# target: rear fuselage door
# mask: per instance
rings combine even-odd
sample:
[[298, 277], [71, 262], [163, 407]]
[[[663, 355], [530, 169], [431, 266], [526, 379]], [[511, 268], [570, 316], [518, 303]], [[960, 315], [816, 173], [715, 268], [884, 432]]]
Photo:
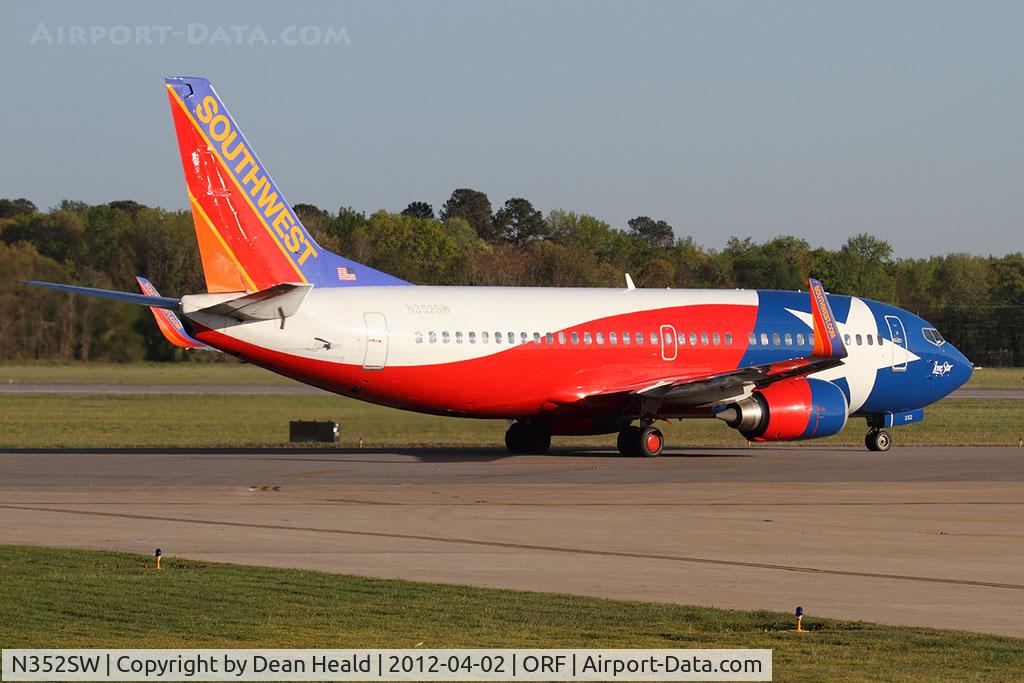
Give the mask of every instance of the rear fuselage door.
[[387, 324], [384, 314], [377, 312], [369, 312], [364, 314], [366, 333], [366, 346], [363, 364], [364, 370], [378, 370], [385, 367], [388, 353], [388, 343]]
[[892, 357], [891, 362], [893, 371], [903, 371], [907, 370], [908, 354], [907, 342], [904, 325], [899, 317], [895, 316], [884, 316], [889, 329], [892, 342]]

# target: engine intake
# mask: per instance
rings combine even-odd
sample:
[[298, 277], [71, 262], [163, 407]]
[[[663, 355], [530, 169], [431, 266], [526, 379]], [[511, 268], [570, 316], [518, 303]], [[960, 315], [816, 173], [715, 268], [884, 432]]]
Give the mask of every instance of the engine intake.
[[777, 382], [754, 392], [746, 399], [729, 405], [715, 415], [751, 441], [785, 441], [817, 438], [834, 435], [844, 428], [848, 415], [848, 402], [846, 396], [838, 386], [825, 380], [801, 378]]

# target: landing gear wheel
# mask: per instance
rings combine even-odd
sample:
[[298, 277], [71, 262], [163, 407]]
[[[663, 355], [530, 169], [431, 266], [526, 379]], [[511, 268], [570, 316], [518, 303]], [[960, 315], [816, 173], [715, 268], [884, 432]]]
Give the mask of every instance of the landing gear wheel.
[[639, 427], [630, 425], [619, 432], [617, 440], [617, 447], [620, 454], [625, 457], [640, 457], [639, 447], [641, 431]]
[[657, 428], [650, 426], [645, 427], [629, 426], [619, 432], [617, 443], [620, 454], [626, 457], [656, 457], [660, 455], [664, 446], [664, 438], [661, 432]]
[[664, 447], [665, 440], [660, 430], [654, 427], [648, 426], [642, 430], [640, 436], [638, 444], [639, 448], [639, 454], [643, 457], [659, 457]]
[[515, 421], [506, 432], [505, 441], [507, 449], [514, 454], [544, 454], [550, 449], [551, 437], [547, 428], [542, 425], [533, 425]]
[[881, 452], [888, 451], [892, 444], [892, 437], [886, 430], [873, 430], [868, 432], [865, 438], [865, 444], [868, 449], [875, 452]]

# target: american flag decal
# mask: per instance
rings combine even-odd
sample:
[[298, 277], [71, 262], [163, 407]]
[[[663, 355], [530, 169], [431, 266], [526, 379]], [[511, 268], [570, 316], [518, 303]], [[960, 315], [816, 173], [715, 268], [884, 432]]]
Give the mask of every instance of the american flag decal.
[[353, 270], [347, 267], [339, 266], [337, 269], [338, 279], [341, 281], [356, 281], [356, 276]]

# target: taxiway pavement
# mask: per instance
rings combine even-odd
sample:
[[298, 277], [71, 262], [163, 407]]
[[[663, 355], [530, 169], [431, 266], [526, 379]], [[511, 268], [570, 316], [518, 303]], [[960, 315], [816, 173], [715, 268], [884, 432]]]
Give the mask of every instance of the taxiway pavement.
[[401, 578], [735, 608], [789, 611], [799, 604], [811, 615], [1024, 635], [1024, 448], [896, 448], [882, 455], [855, 449], [756, 447], [728, 449], [683, 449], [657, 459], [623, 459], [608, 451], [513, 457], [495, 449], [187, 449], [173, 450], [99, 449], [76, 452], [29, 450], [0, 452], [0, 543], [37, 544], [151, 552], [158, 546], [171, 556]]

